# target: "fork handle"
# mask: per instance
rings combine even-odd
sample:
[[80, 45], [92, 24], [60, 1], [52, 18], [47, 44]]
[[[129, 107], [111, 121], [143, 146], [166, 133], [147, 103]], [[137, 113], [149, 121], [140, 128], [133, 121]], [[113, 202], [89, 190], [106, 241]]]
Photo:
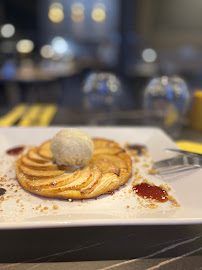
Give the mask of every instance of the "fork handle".
[[200, 167], [202, 166], [202, 159], [197, 157], [185, 155], [179, 155], [179, 156], [172, 158], [167, 159], [159, 161], [154, 163], [153, 166], [154, 169], [158, 169], [171, 166], [177, 166], [181, 165], [190, 166], [190, 165]]
[[176, 153], [183, 155], [195, 156], [201, 158], [202, 158], [202, 154], [197, 153], [189, 151], [186, 151], [178, 149], [166, 149], [166, 151], [168, 151]]

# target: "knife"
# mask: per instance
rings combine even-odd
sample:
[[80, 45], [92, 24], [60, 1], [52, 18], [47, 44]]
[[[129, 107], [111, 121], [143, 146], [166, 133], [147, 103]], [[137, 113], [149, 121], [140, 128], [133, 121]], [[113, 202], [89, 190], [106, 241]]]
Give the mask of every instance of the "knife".
[[168, 148], [170, 149], [166, 149], [166, 151], [177, 153], [181, 155], [195, 156], [196, 157], [202, 158], [202, 154], [197, 153], [189, 151], [186, 151], [178, 149], [172, 149]]

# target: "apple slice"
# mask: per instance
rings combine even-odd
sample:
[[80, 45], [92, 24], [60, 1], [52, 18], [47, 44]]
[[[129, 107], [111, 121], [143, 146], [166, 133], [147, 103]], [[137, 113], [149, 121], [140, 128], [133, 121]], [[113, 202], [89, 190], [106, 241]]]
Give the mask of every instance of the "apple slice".
[[97, 148], [103, 148], [116, 147], [120, 147], [120, 145], [118, 143], [111, 140], [103, 139], [95, 138], [93, 139], [94, 145], [95, 150]]
[[21, 163], [18, 165], [21, 171], [29, 177], [34, 178], [49, 178], [61, 175], [65, 173], [65, 171], [61, 170], [37, 170], [31, 169], [25, 166]]
[[20, 178], [21, 176], [25, 178], [26, 178], [27, 183], [30, 188], [39, 190], [44, 188], [48, 189], [49, 188], [62, 187], [60, 186], [66, 185], [74, 181], [78, 178], [81, 173], [79, 170], [77, 171], [69, 174], [65, 174], [51, 178], [46, 179], [48, 178], [30, 180], [25, 174], [21, 172]]
[[31, 169], [38, 170], [57, 170], [58, 168], [58, 166], [51, 163], [50, 162], [45, 164], [43, 163], [38, 163], [31, 160], [26, 156], [22, 156], [21, 161], [25, 166]]
[[119, 153], [118, 156], [122, 158], [122, 159], [126, 161], [127, 165], [127, 170], [130, 171], [132, 170], [132, 161], [130, 156], [125, 152], [121, 153]]
[[53, 155], [50, 149], [50, 144], [51, 140], [47, 141], [40, 146], [38, 150], [38, 154], [42, 157], [46, 159], [53, 159]]
[[95, 148], [94, 151], [93, 155], [99, 155], [106, 154], [115, 155], [125, 151], [123, 148], [119, 147], [111, 147], [107, 148], [108, 147], [104, 148]]
[[99, 167], [101, 169], [102, 173], [107, 173], [109, 172], [114, 173], [118, 175], [119, 175], [120, 171], [120, 168], [117, 166], [112, 162], [108, 160], [105, 160], [101, 158], [99, 159], [95, 159], [94, 162], [94, 164], [93, 161], [91, 163], [95, 165]]
[[44, 193], [45, 192], [49, 192], [56, 193], [68, 190], [80, 190], [80, 186], [84, 183], [87, 182], [88, 179], [91, 175], [91, 170], [89, 167], [81, 171], [81, 173], [78, 178], [77, 178], [69, 183], [65, 183], [64, 185], [58, 187], [54, 187], [54, 186], [47, 188], [49, 189], [43, 188]]
[[80, 191], [76, 190], [67, 190], [62, 192], [54, 193], [50, 191], [46, 190], [45, 192], [42, 188], [42, 190], [33, 190], [32, 193], [45, 197], [52, 198], [67, 199], [65, 200], [70, 199], [84, 199], [84, 196], [81, 195]]
[[38, 154], [37, 152], [38, 148], [33, 149], [29, 150], [27, 154], [28, 158], [35, 162], [42, 163], [46, 163], [51, 161], [48, 159], [43, 158], [39, 155]]
[[112, 163], [120, 169], [122, 168], [127, 169], [128, 167], [127, 161], [124, 158], [117, 155], [118, 156], [106, 154], [103, 154], [101, 155], [94, 156], [92, 160], [96, 163], [95, 164], [100, 160], [107, 161]]
[[81, 193], [85, 193], [90, 192], [90, 191], [98, 181], [102, 175], [102, 173], [99, 167], [93, 166], [92, 171], [92, 173], [90, 177], [86, 183], [84, 184], [86, 185], [82, 185], [80, 191]]
[[111, 173], [107, 173], [102, 176], [94, 187], [88, 195], [92, 198], [92, 197], [96, 197], [102, 195], [100, 194], [105, 194], [110, 192], [119, 187], [118, 175]]

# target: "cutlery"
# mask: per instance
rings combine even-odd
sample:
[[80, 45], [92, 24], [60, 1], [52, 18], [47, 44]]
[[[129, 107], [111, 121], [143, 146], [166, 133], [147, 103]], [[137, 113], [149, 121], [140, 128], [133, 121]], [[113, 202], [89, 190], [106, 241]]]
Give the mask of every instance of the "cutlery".
[[196, 168], [202, 167], [202, 155], [200, 154], [195, 153], [181, 150], [177, 149], [165, 149], [172, 152], [178, 153], [178, 155], [174, 157], [158, 161], [153, 164], [153, 169], [155, 169], [159, 171], [159, 173], [175, 173]]
[[195, 156], [201, 158], [202, 158], [202, 154], [197, 153], [189, 151], [186, 151], [178, 149], [172, 149], [168, 148], [170, 149], [166, 149], [166, 151], [177, 153], [181, 155]]

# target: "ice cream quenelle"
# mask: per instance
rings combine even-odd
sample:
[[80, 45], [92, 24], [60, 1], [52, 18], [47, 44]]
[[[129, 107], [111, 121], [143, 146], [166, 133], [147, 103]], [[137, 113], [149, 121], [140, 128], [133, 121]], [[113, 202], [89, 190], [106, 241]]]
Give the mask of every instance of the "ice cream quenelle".
[[82, 131], [74, 129], [63, 129], [55, 135], [51, 142], [50, 147], [51, 150], [53, 154], [53, 157], [58, 165], [79, 166], [83, 166], [88, 164], [93, 154], [94, 146], [93, 142], [90, 137], [89, 135]]

